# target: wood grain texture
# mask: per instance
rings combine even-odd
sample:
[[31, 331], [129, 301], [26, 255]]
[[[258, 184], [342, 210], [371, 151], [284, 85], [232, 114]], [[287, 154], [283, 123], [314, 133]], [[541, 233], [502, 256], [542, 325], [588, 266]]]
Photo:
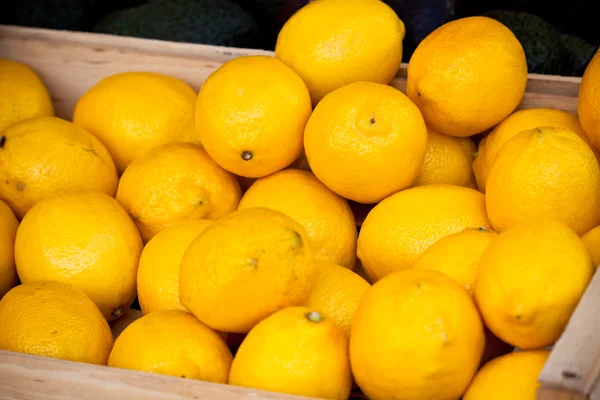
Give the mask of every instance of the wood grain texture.
[[224, 385], [187, 379], [120, 369], [88, 364], [65, 361], [43, 357], [33, 356], [6, 351], [0, 351], [0, 398], [4, 400], [105, 400], [132, 399], [155, 400], [180, 400], [185, 399], [208, 400], [299, 400], [308, 398], [249, 389], [228, 385]]
[[600, 270], [595, 273], [593, 278], [561, 337], [555, 344], [553, 350], [540, 375], [539, 381], [549, 387], [555, 387], [584, 395], [589, 397], [596, 389], [600, 372], [600, 334], [600, 314], [597, 309], [600, 299]]
[[[178, 43], [91, 33], [70, 32], [0, 25], [0, 56], [22, 62], [32, 67], [40, 76], [47, 86], [53, 98], [58, 116], [70, 120], [76, 103], [83, 93], [104, 77], [120, 72], [133, 71], [150, 71], [170, 75], [184, 80], [197, 90], [211, 73], [223, 63], [235, 57], [246, 55], [273, 55], [271, 51], [232, 48], [184, 43]], [[527, 92], [519, 108], [550, 107], [576, 114], [580, 78], [550, 76], [531, 74], [528, 83]], [[391, 84], [404, 92], [406, 86], [407, 64], [402, 64], [400, 71]]]

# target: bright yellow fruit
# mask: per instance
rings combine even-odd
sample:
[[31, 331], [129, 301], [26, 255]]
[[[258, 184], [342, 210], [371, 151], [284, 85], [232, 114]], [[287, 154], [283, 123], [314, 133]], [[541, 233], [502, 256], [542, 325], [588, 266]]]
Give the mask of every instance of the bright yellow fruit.
[[50, 96], [44, 84], [32, 69], [28, 66], [8, 59], [0, 58], [0, 132], [12, 124], [30, 118], [42, 116], [54, 116], [54, 110]]
[[180, 272], [180, 302], [203, 322], [215, 329], [228, 332], [246, 333], [260, 321], [274, 312], [285, 307], [304, 304], [314, 280], [316, 270], [313, 260], [313, 251], [308, 237], [303, 227], [289, 217], [277, 211], [260, 207], [238, 210], [216, 221], [191, 243], [182, 260]]
[[586, 247], [592, 258], [594, 267], [598, 268], [600, 265], [600, 226], [599, 226], [592, 229], [581, 237]]
[[201, 234], [206, 228], [212, 224], [211, 220], [199, 219], [179, 223], [162, 231], [146, 244], [141, 254], [137, 276], [137, 293], [142, 312], [146, 314], [162, 309], [186, 310], [180, 302], [179, 295], [179, 274], [181, 261], [185, 252], [193, 240]]
[[217, 333], [199, 321], [189, 312], [178, 310], [159, 310], [135, 320], [117, 338], [107, 364], [112, 367], [149, 372], [218, 383], [227, 383], [232, 358], [232, 354], [223, 340]]
[[357, 231], [353, 214], [346, 200], [331, 191], [310, 172], [292, 169], [288, 169], [260, 179], [249, 188], [240, 201], [239, 209], [254, 207], [266, 207], [283, 213], [291, 217], [305, 229], [315, 252], [315, 259], [330, 261], [348, 268], [353, 269], [356, 261], [356, 251]]
[[504, 145], [496, 157], [487, 182], [486, 191], [486, 204], [490, 221], [497, 232], [505, 231], [520, 222], [535, 218], [551, 218], [566, 223], [577, 233], [581, 235], [600, 224], [600, 168], [592, 150], [575, 133], [561, 128], [542, 127], [519, 133]]
[[600, 52], [597, 52], [587, 66], [581, 81], [578, 98], [578, 113], [582, 127], [590, 140], [596, 148], [600, 148]]
[[493, 19], [480, 16], [473, 16], [452, 21], [440, 26], [419, 43], [408, 64], [407, 94], [417, 105], [422, 112], [428, 126], [437, 132], [453, 136], [470, 136], [487, 130], [506, 118], [519, 104], [524, 94], [527, 81], [527, 65], [524, 51], [520, 43], [512, 32], [504, 25]]
[[389, 197], [377, 205], [370, 211], [361, 227], [358, 242], [358, 256], [371, 281], [374, 282], [388, 274], [395, 271], [410, 268], [424, 251], [440, 239], [468, 228], [483, 228], [491, 230], [485, 207], [485, 200], [482, 194], [473, 189], [449, 185], [429, 185], [406, 190]]
[[0, 299], [12, 288], [17, 284], [17, 274], [14, 259], [14, 243], [17, 230], [19, 223], [12, 211], [4, 202], [0, 200]]
[[549, 351], [537, 350], [539, 351], [521, 351], [510, 353], [495, 359], [486, 364], [476, 375], [464, 396], [463, 400], [505, 400], [509, 399], [530, 400], [536, 400], [536, 391], [539, 385], [538, 377], [550, 353]]
[[435, 184], [448, 184], [475, 188], [473, 172], [471, 165], [473, 161], [473, 156], [476, 149], [474, 142], [469, 138], [453, 137], [441, 134], [428, 130], [428, 144], [423, 166], [413, 186], [419, 186]]
[[352, 381], [348, 352], [348, 342], [344, 331], [330, 320], [320, 314], [305, 307], [288, 307], [273, 314], [256, 325], [245, 338], [237, 352], [232, 364], [229, 383], [233, 385], [325, 399], [347, 399], [350, 393]]
[[387, 85], [365, 82], [359, 82], [344, 87], [329, 94], [317, 105], [306, 126], [304, 141], [306, 155], [311, 168], [315, 175], [333, 191], [346, 198], [362, 203], [375, 203], [396, 192], [411, 186], [421, 170], [427, 148], [427, 131], [420, 111], [401, 91]]
[[30, 210], [22, 221], [17, 232], [15, 247], [15, 257], [18, 275], [23, 283], [45, 280], [51, 280], [67, 283], [81, 290], [90, 297], [109, 321], [119, 317], [134, 300], [136, 293], [136, 277], [142, 242], [135, 225], [124, 210], [115, 200], [104, 194], [96, 192], [76, 192], [55, 195], [40, 202]]
[[477, 370], [484, 347], [484, 334], [483, 325], [473, 301], [466, 290], [454, 280], [437, 271], [412, 269], [393, 273], [375, 284], [366, 292], [355, 314], [351, 330], [350, 353], [352, 369], [356, 382], [369, 399], [376, 400], [396, 399], [401, 400], [451, 400], [460, 398]]
[[70, 122], [54, 117], [39, 117], [26, 120], [12, 125], [0, 133], [0, 198], [7, 202], [19, 218], [23, 217], [32, 206], [49, 196], [62, 191], [92, 190], [105, 193], [110, 196], [114, 196], [117, 188], [118, 178], [113, 160], [107, 150], [94, 136]]
[[328, 261], [316, 261], [316, 266], [317, 272], [314, 284], [310, 292], [308, 299], [305, 304], [309, 309], [317, 311], [325, 317], [330, 319], [343, 329], [349, 335], [353, 317], [357, 307], [363, 295], [368, 289], [370, 285], [367, 281], [355, 273], [343, 267]]
[[310, 92], [314, 106], [327, 94], [346, 85], [361, 81], [388, 84], [394, 77], [399, 68], [402, 57], [402, 41], [405, 35], [405, 26], [392, 9], [383, 2], [375, 0], [320, 0], [312, 2], [298, 11], [285, 23], [278, 36], [274, 55], [296, 71], [306, 83]]
[[20, 285], [14, 288], [5, 295], [0, 302], [0, 320], [2, 324], [0, 331], [0, 349], [73, 361], [106, 365], [113, 343], [113, 339], [109, 325], [93, 302], [81, 291], [65, 284], [53, 281], [38, 281]]
[[413, 268], [436, 270], [444, 273], [464, 286], [470, 294], [473, 294], [477, 270], [481, 255], [485, 251], [497, 234], [493, 232], [488, 231], [484, 228], [468, 228], [460, 232], [442, 238], [426, 250], [418, 259]]
[[563, 223], [549, 219], [533, 220], [519, 224], [495, 238], [482, 256], [477, 273], [475, 288], [475, 298], [486, 325], [497, 336], [504, 341], [522, 349], [535, 349], [553, 344], [559, 337], [586, 288], [594, 272], [592, 261], [581, 239]]
[[235, 176], [219, 167], [200, 146], [195, 144], [178, 142], [164, 145], [154, 149], [132, 162], [120, 179], [116, 198], [134, 220], [145, 243], [164, 229], [178, 223], [194, 219], [217, 219], [236, 209], [241, 196], [241, 190]]
[[194, 127], [194, 107], [197, 96], [193, 89], [186, 83], [178, 79], [157, 73], [143, 72], [126, 72], [112, 75], [103, 79], [86, 92], [79, 100], [74, 111], [73, 122], [87, 130], [98, 138], [107, 148], [113, 157], [119, 173], [123, 172], [134, 159], [163, 144], [176, 141], [199, 142], [198, 136]]
[[228, 61], [211, 74], [200, 89], [196, 107], [196, 127], [202, 144], [211, 157], [222, 167], [238, 175], [248, 177], [261, 177], [271, 174], [288, 166], [300, 156], [302, 149], [302, 138], [305, 125], [311, 113], [310, 97], [305, 84], [295, 72], [277, 59], [265, 56], [244, 56]]
[[485, 189], [491, 168], [498, 153], [506, 142], [521, 132], [539, 127], [549, 126], [566, 129], [575, 133], [589, 145], [590, 145], [588, 138], [582, 129], [578, 119], [575, 115], [559, 110], [547, 108], [536, 108], [516, 111], [499, 124], [484, 138], [480, 141], [478, 151], [476, 157], [473, 162], [473, 169], [479, 190], [485, 193]]

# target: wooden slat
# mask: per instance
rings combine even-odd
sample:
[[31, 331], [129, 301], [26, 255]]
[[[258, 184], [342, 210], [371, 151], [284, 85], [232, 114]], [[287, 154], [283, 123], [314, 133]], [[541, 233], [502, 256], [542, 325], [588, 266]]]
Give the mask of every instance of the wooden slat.
[[[31, 66], [43, 79], [53, 97], [58, 116], [67, 119], [71, 118], [75, 104], [84, 92], [104, 77], [120, 72], [131, 71], [150, 71], [167, 74], [187, 81], [196, 91], [217, 67], [228, 60], [242, 55], [273, 55], [271, 51], [232, 48], [160, 41], [100, 34], [48, 30], [0, 25], [0, 56], [16, 60]], [[519, 108], [550, 107], [576, 113], [577, 107], [577, 95], [580, 79], [572, 77], [560, 77], [531, 74], [528, 83], [528, 90]], [[405, 92], [407, 65], [403, 64], [392, 85]]]
[[588, 400], [587, 397], [580, 394], [575, 393], [559, 389], [546, 387], [538, 387], [537, 394], [537, 399], [540, 400]]
[[[595, 274], [579, 304], [561, 337], [556, 343], [539, 377], [540, 382], [550, 388], [558, 388], [587, 396], [591, 394], [597, 384], [600, 373], [600, 320], [600, 314], [597, 309], [600, 302], [600, 269]], [[554, 397], [540, 397], [540, 400], [550, 400]]]
[[0, 351], [0, 398], [20, 400], [113, 400], [124, 399], [169, 400], [195, 399], [200, 400], [275, 400], [309, 399], [304, 397], [294, 396], [187, 379], [100, 366], [59, 360], [16, 353], [8, 351]]

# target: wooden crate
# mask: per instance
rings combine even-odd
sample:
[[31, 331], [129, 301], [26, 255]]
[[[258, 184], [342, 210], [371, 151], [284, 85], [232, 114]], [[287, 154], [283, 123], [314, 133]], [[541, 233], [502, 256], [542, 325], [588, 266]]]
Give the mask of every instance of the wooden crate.
[[[85, 33], [68, 32], [6, 26], [0, 26], [0, 56], [27, 63], [40, 75], [52, 95], [58, 116], [70, 120], [77, 100], [84, 92], [101, 79], [114, 73], [126, 71], [153, 71], [181, 78], [197, 90], [211, 72], [227, 60], [244, 55], [273, 55], [267, 51], [168, 42]], [[160, 399], [301, 399], [299, 397], [178, 378], [26, 355], [0, 350], [0, 399], [145, 399], [149, 400]], [[555, 344], [550, 357], [539, 378], [541, 385], [537, 395], [540, 400], [575, 400], [585, 399], [600, 400], [600, 387], [597, 382], [600, 371], [600, 335], [595, 334], [600, 328], [600, 315], [595, 309], [600, 302], [600, 275], [596, 274], [560, 340]], [[526, 93], [519, 108], [550, 107], [576, 114], [580, 78], [530, 74]], [[403, 64], [392, 85], [404, 91], [407, 65]], [[112, 328], [116, 336], [135, 315], [131, 313], [126, 319], [113, 323]]]

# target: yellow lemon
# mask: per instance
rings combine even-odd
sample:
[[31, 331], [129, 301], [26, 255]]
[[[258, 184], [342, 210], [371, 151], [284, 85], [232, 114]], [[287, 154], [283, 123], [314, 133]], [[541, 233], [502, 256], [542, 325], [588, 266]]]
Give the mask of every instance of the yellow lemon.
[[5, 295], [0, 302], [0, 320], [2, 324], [0, 331], [0, 349], [73, 361], [97, 364], [106, 364], [113, 342], [111, 331], [107, 322], [96, 306], [83, 292], [68, 285], [53, 281], [37, 281], [30, 283], [25, 283], [14, 288]]
[[235, 176], [219, 167], [199, 145], [179, 142], [164, 145], [154, 149], [132, 162], [120, 179], [116, 198], [129, 214], [136, 224], [145, 243], [162, 230], [177, 223], [195, 219], [216, 219], [236, 209], [241, 195], [241, 191]]
[[179, 273], [181, 261], [185, 252], [193, 240], [201, 234], [213, 221], [200, 219], [179, 223], [162, 231], [146, 244], [141, 254], [137, 276], [137, 293], [142, 312], [146, 314], [162, 309], [168, 309], [185, 310], [179, 300]]
[[87, 130], [98, 138], [107, 148], [113, 157], [119, 173], [123, 172], [134, 159], [163, 144], [176, 141], [199, 142], [194, 126], [194, 106], [197, 96], [193, 89], [186, 83], [178, 79], [157, 73], [143, 72], [126, 72], [112, 75], [103, 79], [87, 91], [78, 101], [74, 111], [73, 122]]
[[370, 286], [368, 282], [357, 274], [345, 268], [328, 261], [316, 261], [316, 266], [317, 272], [314, 284], [310, 292], [308, 299], [305, 304], [309, 309], [317, 311], [325, 317], [330, 319], [343, 329], [349, 335], [353, 317], [357, 307], [362, 297]]
[[539, 351], [521, 351], [510, 353], [495, 359], [486, 364], [476, 375], [464, 396], [463, 400], [505, 400], [509, 399], [530, 400], [537, 400], [536, 391], [539, 385], [538, 378], [549, 355], [549, 351], [537, 350]]
[[498, 153], [506, 142], [521, 132], [539, 127], [549, 126], [566, 129], [575, 133], [590, 146], [589, 141], [576, 116], [560, 110], [545, 108], [536, 108], [516, 111], [509, 116], [499, 124], [485, 137], [480, 141], [478, 151], [473, 163], [473, 169], [479, 190], [485, 193], [485, 187], [494, 161]]
[[471, 136], [491, 128], [509, 115], [519, 104], [524, 94], [527, 81], [527, 67], [525, 54], [520, 43], [512, 32], [504, 25], [493, 19], [480, 16], [475, 16], [453, 20], [439, 27], [421, 41], [412, 55], [408, 65], [407, 94], [417, 105], [422, 112], [428, 126], [437, 132], [453, 136]]
[[353, 214], [346, 200], [331, 191], [310, 172], [292, 169], [288, 169], [260, 179], [249, 188], [240, 201], [239, 209], [254, 207], [264, 207], [279, 211], [289, 216], [305, 228], [314, 250], [316, 259], [330, 261], [351, 269], [353, 268], [356, 260], [356, 249], [357, 231]]
[[196, 127], [202, 144], [211, 157], [222, 167], [238, 175], [246, 177], [261, 177], [271, 174], [288, 166], [300, 156], [302, 149], [302, 138], [305, 125], [311, 112], [310, 96], [302, 79], [291, 69], [277, 59], [265, 56], [248, 56], [236, 58], [224, 64], [211, 74], [200, 89], [196, 107]]
[[600, 264], [600, 226], [599, 226], [592, 229], [581, 237], [586, 247], [592, 258], [594, 266], [597, 268]]
[[243, 341], [234, 358], [228, 383], [233, 385], [326, 399], [347, 399], [351, 388], [352, 380], [348, 355], [348, 342], [343, 330], [327, 318], [316, 312], [304, 307], [288, 307], [277, 312], [266, 318], [253, 328]]
[[547, 219], [533, 220], [519, 224], [495, 238], [481, 257], [477, 273], [475, 288], [475, 298], [484, 320], [486, 324], [494, 334], [504, 341], [522, 349], [535, 349], [550, 345], [558, 339], [591, 279], [594, 270], [591, 259], [581, 239], [562, 222]]
[[382, 201], [370, 211], [361, 227], [358, 240], [358, 256], [370, 280], [374, 282], [388, 274], [395, 271], [410, 268], [429, 247], [443, 237], [459, 232], [467, 228], [483, 228], [491, 230], [485, 207], [484, 195], [473, 189], [449, 185], [429, 185], [404, 190]]
[[486, 204], [490, 221], [497, 232], [505, 231], [520, 222], [535, 218], [550, 218], [564, 222], [581, 235], [600, 224], [600, 168], [592, 151], [575, 133], [561, 128], [541, 127], [520, 133], [508, 141], [497, 154], [487, 182], [486, 191]]
[[18, 62], [3, 58], [0, 58], [0, 132], [12, 124], [30, 118], [42, 116], [54, 116], [54, 110], [50, 96], [44, 84], [33, 70], [28, 66]]
[[123, 209], [115, 200], [104, 194], [96, 192], [77, 192], [55, 195], [40, 202], [30, 210], [22, 221], [17, 232], [15, 247], [15, 257], [18, 275], [23, 283], [33, 282], [41, 280], [53, 280], [69, 284], [81, 290], [89, 296], [108, 320], [118, 318], [133, 301], [136, 294], [136, 277], [142, 242], [135, 225]]
[[274, 55], [296, 71], [306, 83], [310, 92], [313, 104], [317, 104], [325, 95], [348, 84], [363, 81], [387, 84], [393, 79], [400, 65], [402, 57], [402, 41], [405, 35], [405, 26], [392, 9], [383, 2], [374, 0], [321, 0], [311, 2], [288, 19], [279, 33]]
[[19, 223], [12, 211], [4, 202], [0, 200], [0, 299], [13, 287], [17, 284], [17, 274], [14, 259], [14, 245], [17, 229]]
[[260, 321], [277, 310], [290, 306], [303, 304], [307, 298], [315, 276], [312, 247], [305, 231], [297, 222], [280, 212], [260, 207], [236, 211], [216, 221], [193, 241], [184, 255], [180, 270], [180, 302], [203, 322], [217, 330], [242, 333], [247, 332]]
[[135, 320], [117, 338], [108, 360], [108, 365], [112, 367], [156, 373], [219, 383], [227, 383], [232, 358], [232, 354], [221, 337], [214, 331], [205, 325], [188, 312], [179, 310], [159, 310]]
[[7, 202], [15, 212], [18, 218], [22, 218], [31, 207], [48, 196], [64, 191], [90, 190], [105, 193], [110, 196], [114, 196], [117, 188], [118, 178], [113, 160], [107, 150], [94, 136], [72, 123], [53, 117], [39, 117], [22, 121], [12, 125], [0, 134], [0, 198]]
[[318, 178], [333, 191], [346, 198], [362, 203], [375, 203], [394, 193], [411, 186], [421, 170], [427, 148], [427, 131], [421, 114], [413, 102], [400, 91], [387, 85], [364, 82], [358, 82], [336, 90], [328, 95], [317, 105], [306, 126], [304, 141], [306, 155], [311, 169]]
[[474, 142], [469, 138], [453, 137], [441, 134], [428, 130], [428, 144], [423, 165], [419, 174], [413, 186], [419, 186], [435, 184], [447, 184], [470, 187], [475, 187], [473, 172], [471, 165], [473, 161], [473, 155], [476, 149]]
[[442, 238], [426, 250], [417, 260], [412, 268], [418, 268], [436, 270], [444, 273], [464, 286], [471, 295], [474, 289], [476, 274], [480, 258], [482, 254], [487, 248], [497, 234], [489, 231], [484, 228], [468, 228], [460, 232]]
[[396, 399], [401, 400], [448, 400], [460, 398], [467, 388], [479, 365], [484, 347], [484, 329], [476, 307], [468, 293], [460, 284], [439, 271], [413, 269], [393, 273], [373, 285], [364, 295], [354, 316], [350, 338], [350, 355], [353, 374], [359, 386], [369, 399], [376, 400]]
[[600, 53], [599, 50], [588, 64], [584, 72], [579, 89], [578, 100], [578, 113], [581, 123], [583, 129], [586, 133], [589, 139], [596, 148], [600, 148], [600, 57]]

